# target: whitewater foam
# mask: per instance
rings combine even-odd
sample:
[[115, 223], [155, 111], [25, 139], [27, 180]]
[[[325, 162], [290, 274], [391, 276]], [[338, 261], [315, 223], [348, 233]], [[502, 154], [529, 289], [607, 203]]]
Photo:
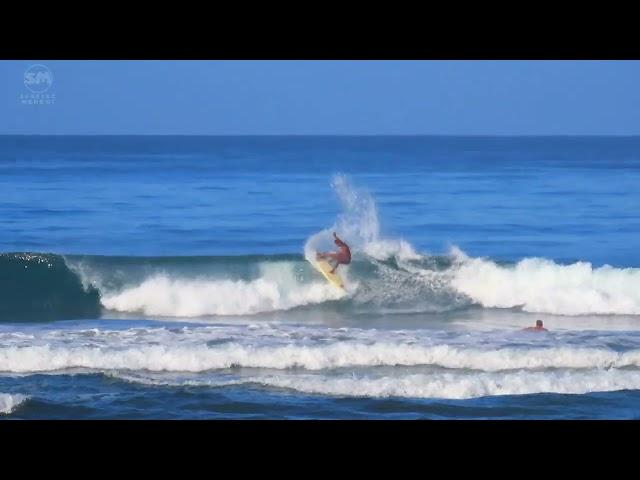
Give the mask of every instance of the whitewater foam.
[[619, 314], [636, 315], [640, 314], [640, 269], [634, 268], [619, 269], [607, 265], [597, 268], [586, 262], [579, 262], [569, 265], [561, 265], [547, 259], [539, 258], [526, 258], [511, 266], [497, 264], [491, 260], [480, 258], [471, 258], [459, 255], [457, 264], [452, 268], [451, 285], [484, 307], [495, 308], [521, 307], [525, 312], [567, 315], [604, 314]]
[[0, 393], [0, 414], [8, 414], [12, 413], [23, 403], [30, 397], [20, 394], [16, 394]]
[[117, 372], [107, 372], [108, 376], [129, 382], [152, 386], [224, 387], [252, 384], [288, 389], [303, 393], [347, 397], [363, 397], [382, 398], [386, 397], [444, 399], [464, 399], [504, 395], [520, 395], [541, 393], [578, 394], [640, 389], [640, 372], [624, 370], [597, 370], [577, 371], [573, 370], [533, 371], [521, 371], [472, 373], [456, 372], [434, 372], [427, 374], [405, 374], [380, 376], [373, 374], [340, 374], [336, 375], [288, 373], [263, 375], [221, 376], [195, 377], [187, 375], [159, 374], [151, 372], [136, 374]]
[[244, 315], [283, 310], [342, 298], [345, 293], [323, 282], [302, 283], [295, 275], [292, 262], [261, 263], [259, 277], [253, 280], [216, 280], [204, 278], [196, 279], [173, 278], [168, 275], [156, 275], [145, 280], [140, 284], [115, 293], [107, 293], [102, 296], [101, 302], [107, 309], [122, 312], [135, 312], [151, 315], [179, 317], [194, 317], [212, 315]]
[[316, 375], [299, 376], [295, 375], [281, 376], [255, 377], [247, 381], [275, 387], [291, 389], [304, 393], [353, 397], [386, 397], [463, 399], [502, 395], [519, 395], [541, 393], [578, 394], [636, 389], [640, 389], [640, 372], [612, 370], [608, 371], [597, 370], [584, 372], [567, 371], [557, 372], [530, 372], [486, 373], [471, 375], [465, 375], [446, 373], [409, 375], [377, 378], [361, 377], [331, 377]]
[[352, 367], [403, 366], [429, 365], [445, 368], [484, 371], [500, 371], [521, 369], [534, 370], [547, 368], [598, 369], [640, 367], [640, 350], [617, 352], [606, 349], [572, 347], [481, 349], [441, 345], [429, 346], [381, 343], [368, 344], [344, 342], [315, 346], [288, 344], [276, 346], [255, 346], [228, 342], [209, 347], [205, 344], [183, 345], [146, 345], [119, 347], [75, 346], [71, 348], [45, 345], [18, 347], [5, 347], [0, 349], [0, 371], [21, 373], [53, 371], [80, 368], [100, 370], [132, 370], [202, 372], [210, 370], [240, 367], [254, 368], [319, 370]]
[[412, 245], [404, 240], [400, 239], [378, 239], [366, 243], [363, 249], [366, 254], [378, 260], [385, 260], [391, 258], [395, 258], [399, 260], [419, 260], [424, 258], [421, 254], [417, 253]]

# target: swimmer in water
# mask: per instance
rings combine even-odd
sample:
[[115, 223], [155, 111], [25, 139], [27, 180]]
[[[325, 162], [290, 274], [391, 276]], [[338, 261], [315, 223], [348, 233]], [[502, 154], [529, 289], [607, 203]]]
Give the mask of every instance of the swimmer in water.
[[536, 320], [536, 324], [535, 327], [530, 327], [523, 329], [526, 331], [548, 331], [547, 329], [543, 327], [543, 322], [540, 320]]

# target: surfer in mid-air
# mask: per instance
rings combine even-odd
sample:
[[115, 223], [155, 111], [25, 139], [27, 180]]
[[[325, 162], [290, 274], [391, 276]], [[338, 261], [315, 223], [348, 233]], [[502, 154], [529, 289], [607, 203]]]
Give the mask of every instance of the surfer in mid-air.
[[347, 244], [340, 239], [338, 237], [335, 232], [333, 234], [334, 238], [334, 242], [338, 247], [338, 251], [336, 252], [317, 253], [317, 259], [326, 259], [335, 262], [334, 266], [330, 273], [334, 273], [340, 264], [348, 265], [351, 261], [351, 253], [349, 248]]

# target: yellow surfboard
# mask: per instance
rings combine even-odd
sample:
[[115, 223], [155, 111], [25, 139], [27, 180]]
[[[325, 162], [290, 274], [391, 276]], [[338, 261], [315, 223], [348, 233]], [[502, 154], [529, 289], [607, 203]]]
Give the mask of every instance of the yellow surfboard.
[[311, 262], [314, 267], [333, 285], [341, 289], [345, 289], [343, 281], [340, 276], [336, 273], [331, 273], [332, 267], [326, 260], [322, 259], [318, 259], [314, 261], [316, 262]]

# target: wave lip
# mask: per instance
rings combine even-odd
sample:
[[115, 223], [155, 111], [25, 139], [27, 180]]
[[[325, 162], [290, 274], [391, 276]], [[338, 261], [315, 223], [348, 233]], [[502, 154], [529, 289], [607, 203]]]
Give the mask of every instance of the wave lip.
[[16, 394], [0, 393], [0, 414], [5, 414], [5, 415], [13, 413], [19, 406], [29, 399], [29, 397], [25, 395], [20, 394]]

